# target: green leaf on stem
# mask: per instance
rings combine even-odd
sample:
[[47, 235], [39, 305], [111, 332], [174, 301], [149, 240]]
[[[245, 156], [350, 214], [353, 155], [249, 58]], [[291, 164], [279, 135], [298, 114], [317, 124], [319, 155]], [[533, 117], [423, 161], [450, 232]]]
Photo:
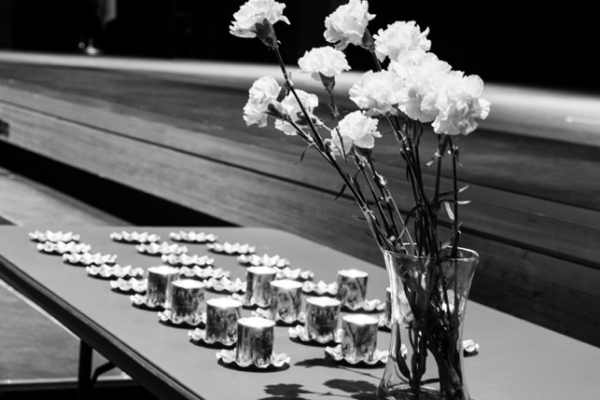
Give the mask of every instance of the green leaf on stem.
[[452, 210], [452, 208], [449, 201], [445, 201], [444, 203], [446, 211], [450, 219], [450, 220], [454, 221], [455, 219], [454, 213]]
[[369, 237], [371, 239], [376, 241], [375, 237], [373, 236], [371, 232], [363, 229], [363, 231], [367, 237]]
[[413, 207], [406, 216], [404, 221], [404, 225], [407, 226], [410, 220], [410, 218], [414, 216], [418, 210], [420, 206], [418, 205], [414, 207]]
[[441, 158], [442, 156], [436, 151], [433, 156], [432, 159], [425, 164], [426, 167], [429, 167], [434, 164], [437, 160]]
[[[309, 144], [303, 151], [301, 155], [300, 160], [298, 162], [294, 163], [296, 165], [303, 161], [305, 155], [309, 148], [313, 146], [313, 144]], [[337, 200], [337, 197], [336, 198]]]
[[340, 197], [342, 196], [346, 189], [347, 185], [345, 184], [344, 184], [341, 189], [340, 191], [337, 195], [334, 200], [335, 201]]
[[458, 146], [454, 146], [453, 151], [455, 159], [456, 157], [457, 164], [461, 167], [463, 167], [461, 163], [460, 164], [459, 155], [459, 150]]
[[365, 221], [368, 219], [363, 216], [360, 216], [355, 214], [351, 214], [351, 217], [357, 220], [364, 221]]

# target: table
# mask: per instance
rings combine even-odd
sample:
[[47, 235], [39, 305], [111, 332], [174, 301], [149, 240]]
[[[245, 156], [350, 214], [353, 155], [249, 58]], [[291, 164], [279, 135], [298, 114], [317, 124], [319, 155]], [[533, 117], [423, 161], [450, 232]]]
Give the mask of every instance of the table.
[[[238, 398], [251, 399], [327, 399], [365, 398], [378, 384], [383, 369], [362, 369], [339, 366], [323, 358], [323, 348], [295, 343], [288, 338], [286, 327], [276, 327], [274, 351], [287, 353], [291, 358], [290, 368], [281, 371], [260, 373], [231, 369], [217, 363], [216, 350], [194, 345], [188, 341], [187, 330], [159, 324], [156, 313], [132, 307], [128, 296], [112, 292], [107, 281], [87, 277], [84, 269], [63, 263], [60, 257], [39, 253], [26, 234], [36, 229], [71, 230], [82, 235], [82, 241], [91, 244], [94, 252], [118, 254], [119, 264], [146, 267], [159, 264], [161, 259], [137, 253], [133, 245], [111, 242], [108, 234], [123, 227], [0, 227], [0, 278], [29, 296], [91, 346], [159, 397], [165, 399], [201, 399], [214, 400]], [[582, 343], [475, 303], [470, 301], [464, 338], [471, 338], [480, 344], [480, 355], [466, 359], [466, 374], [471, 392], [475, 399], [505, 400], [510, 399], [597, 399], [600, 392], [597, 368], [600, 363], [600, 349]], [[309, 269], [315, 272], [315, 280], [334, 281], [338, 269], [355, 268], [369, 272], [368, 298], [383, 298], [387, 280], [386, 272], [378, 267], [283, 231], [261, 228], [194, 228], [194, 230], [215, 233], [221, 241], [249, 243], [257, 246], [257, 254], [278, 254], [290, 260], [293, 268]], [[237, 263], [236, 257], [213, 254], [216, 266], [232, 272], [232, 277], [244, 277], [245, 268]], [[148, 231], [168, 238], [169, 233], [181, 228], [127, 227], [126, 230]], [[189, 254], [208, 254], [205, 245], [188, 245]], [[389, 333], [379, 332], [379, 348], [386, 349], [389, 342]]]

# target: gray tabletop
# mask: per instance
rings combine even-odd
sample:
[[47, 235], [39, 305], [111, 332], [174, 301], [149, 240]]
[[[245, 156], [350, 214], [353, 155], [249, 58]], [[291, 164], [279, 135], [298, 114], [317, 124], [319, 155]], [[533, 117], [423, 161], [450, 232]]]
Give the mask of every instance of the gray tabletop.
[[[362, 369], [339, 365], [324, 359], [323, 347], [301, 345], [289, 340], [286, 327], [276, 327], [274, 351], [287, 354], [292, 358], [289, 368], [272, 372], [251, 372], [228, 368], [217, 362], [215, 349], [194, 345], [188, 339], [187, 330], [159, 324], [156, 311], [147, 311], [133, 307], [127, 295], [112, 292], [107, 281], [87, 277], [84, 268], [65, 264], [60, 257], [39, 253], [27, 234], [35, 229], [70, 230], [82, 235], [82, 241], [91, 244], [93, 252], [117, 254], [119, 264], [145, 268], [161, 264], [160, 258], [137, 253], [135, 246], [111, 241], [108, 234], [124, 228], [98, 227], [0, 227], [0, 277], [26, 293], [134, 378], [161, 397], [178, 398], [229, 399], [237, 397], [247, 399], [327, 399], [367, 398], [377, 385], [383, 370], [379, 368]], [[600, 349], [574, 340], [475, 303], [469, 302], [464, 337], [474, 339], [480, 346], [479, 355], [465, 359], [467, 381], [474, 398], [496, 400], [519, 399], [600, 399]], [[334, 281], [339, 269], [356, 268], [369, 272], [368, 297], [383, 299], [388, 277], [383, 269], [291, 234], [276, 230], [259, 228], [195, 228], [194, 230], [217, 234], [220, 241], [248, 243], [257, 246], [257, 254], [279, 255], [290, 260], [292, 268], [311, 269], [315, 274], [315, 280]], [[188, 245], [189, 254], [210, 254], [215, 260], [215, 266], [230, 271], [233, 278], [245, 276], [245, 267], [238, 264], [236, 257], [209, 253], [205, 245]], [[157, 233], [164, 239], [179, 228], [132, 228], [125, 229]], [[387, 349], [390, 333], [380, 332], [378, 336], [378, 348]]]

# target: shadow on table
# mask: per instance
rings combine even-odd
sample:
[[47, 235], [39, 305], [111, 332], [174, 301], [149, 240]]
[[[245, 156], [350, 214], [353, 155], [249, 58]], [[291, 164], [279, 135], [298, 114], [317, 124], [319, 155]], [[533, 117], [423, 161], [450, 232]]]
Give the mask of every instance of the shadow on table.
[[[332, 389], [336, 389], [338, 393], [334, 393], [330, 391], [326, 392], [318, 392], [305, 390], [302, 385], [296, 384], [286, 384], [266, 385], [265, 391], [269, 396], [258, 400], [281, 400], [285, 399], [306, 400], [308, 399], [302, 395], [317, 395], [320, 397], [327, 397], [346, 398], [360, 400], [368, 400], [375, 399], [375, 395], [376, 385], [366, 381], [361, 381], [338, 379], [334, 379], [325, 382], [324, 385]], [[339, 391], [347, 393], [345, 394], [340, 394]]]
[[[376, 384], [363, 380], [341, 379], [332, 379], [323, 383], [324, 386], [335, 390], [335, 392], [331, 391], [320, 392], [310, 391], [303, 388], [303, 385], [297, 384], [285, 384], [267, 385], [264, 390], [268, 396], [258, 400], [282, 400], [286, 399], [303, 400], [307, 400], [306, 395], [316, 395], [320, 397], [325, 397], [345, 398], [361, 400], [369, 400], [375, 398], [374, 394], [377, 388]], [[318, 358], [299, 361], [293, 365], [308, 368], [333, 368], [346, 370], [350, 373], [357, 374], [379, 381], [380, 377], [354, 368], [349, 368], [343, 365], [337, 364], [332, 359]]]
[[372, 374], [367, 372], [363, 372], [364, 369], [366, 371], [374, 369], [378, 369], [382, 368], [379, 366], [374, 367], [368, 366], [359, 367], [353, 366], [345, 362], [337, 363], [330, 358], [317, 358], [313, 359], [309, 359], [300, 361], [294, 364], [296, 366], [310, 368], [316, 367], [320, 367], [342, 369], [346, 370], [353, 373], [369, 377], [377, 380], [381, 379], [381, 375], [377, 374]]
[[226, 368], [226, 369], [248, 373], [248, 372], [253, 373], [273, 373], [288, 370], [290, 365], [286, 364], [280, 367], [276, 367], [270, 366], [265, 369], [259, 368], [254, 366], [244, 367], [237, 366], [235, 363], [228, 364], [219, 359], [217, 363], [222, 367]]

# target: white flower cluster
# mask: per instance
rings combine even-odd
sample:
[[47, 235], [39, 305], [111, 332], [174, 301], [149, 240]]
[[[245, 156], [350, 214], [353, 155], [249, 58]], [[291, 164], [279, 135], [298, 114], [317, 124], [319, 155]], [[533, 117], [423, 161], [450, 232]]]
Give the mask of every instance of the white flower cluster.
[[391, 60], [388, 70], [393, 72], [404, 80], [404, 87], [401, 92], [402, 100], [397, 104], [398, 109], [410, 118], [424, 123], [431, 122], [436, 133], [449, 135], [468, 134], [478, 127], [475, 118], [484, 119], [488, 116], [490, 109], [490, 103], [481, 97], [483, 89], [483, 81], [476, 75], [466, 76], [460, 71], [453, 71], [448, 63], [440, 60], [432, 53], [428, 53], [419, 48], [403, 52], [395, 59]]
[[250, 0], [241, 6], [240, 10], [234, 14], [234, 21], [230, 27], [230, 33], [235, 36], [247, 38], [253, 38], [257, 36], [256, 24], [262, 25], [265, 19], [272, 25], [279, 21], [290, 24], [288, 18], [282, 15], [286, 5], [270, 0]]
[[[259, 79], [254, 83], [249, 92], [249, 99], [244, 108], [244, 119], [248, 126], [256, 124], [260, 127], [265, 127], [267, 124], [267, 117], [272, 115], [276, 120], [275, 127], [288, 135], [296, 135], [296, 130], [292, 124], [287, 121], [291, 121], [299, 126], [306, 126], [308, 123], [304, 117], [301, 107], [293, 93], [289, 93], [280, 103], [277, 99], [281, 91], [281, 87], [272, 76], [266, 76]], [[301, 90], [296, 90], [296, 93], [305, 111], [313, 118], [312, 112], [318, 105], [318, 97]]]
[[[478, 127], [475, 119], [486, 119], [490, 110], [490, 103], [482, 98], [483, 82], [477, 75], [466, 76], [461, 71], [453, 71], [450, 65], [430, 52], [431, 43], [428, 37], [429, 29], [422, 30], [414, 21], [392, 23], [385, 29], [381, 29], [371, 38], [366, 27], [375, 16], [368, 13], [368, 2], [364, 0], [349, 0], [348, 4], [342, 5], [325, 20], [325, 39], [336, 46], [316, 48], [306, 52], [298, 61], [301, 72], [310, 74], [312, 78], [323, 83], [328, 91], [332, 90], [337, 76], [351, 69], [342, 50], [350, 44], [361, 46], [372, 52], [380, 62], [389, 61], [388, 68], [377, 72], [367, 71], [349, 90], [350, 99], [362, 110], [346, 115], [331, 132], [331, 138], [327, 140], [333, 155], [347, 154], [353, 146], [368, 149], [374, 147], [374, 138], [382, 137], [377, 130], [378, 117], [403, 114], [411, 119], [431, 124], [436, 133], [450, 135], [468, 134]], [[318, 105], [318, 96], [297, 89], [278, 102], [281, 89], [273, 77], [263, 77], [256, 81], [250, 90], [250, 97], [244, 109], [244, 118], [248, 125], [267, 126], [267, 115], [276, 118], [275, 127], [288, 135], [297, 135], [297, 127], [303, 128], [309, 125], [308, 117], [318, 126], [324, 126], [312, 113]], [[278, 21], [290, 22], [282, 14], [285, 6], [272, 0], [249, 0], [234, 17], [231, 33], [237, 36], [256, 37], [256, 26], [267, 20], [272, 24]], [[308, 118], [303, 114], [302, 109], [307, 112]]]
[[[429, 29], [422, 31], [414, 21], [399, 21], [390, 25], [385, 29], [380, 29], [374, 37], [374, 52], [381, 63], [389, 58], [390, 62], [387, 70], [376, 72], [368, 71], [350, 90], [350, 98], [369, 116], [396, 115], [401, 111], [410, 118], [422, 122], [432, 122], [435, 133], [453, 135], [471, 133], [477, 126], [475, 119], [485, 119], [489, 113], [490, 103], [480, 97], [483, 90], [483, 82], [477, 75], [465, 76], [462, 72], [452, 71], [451, 66], [430, 53], [431, 43], [427, 37]], [[368, 13], [368, 2], [359, 0], [352, 0], [347, 4], [341, 6], [325, 20], [326, 29], [325, 37], [329, 42], [336, 43], [336, 48], [343, 50], [350, 44], [362, 46], [368, 22], [375, 17]]]
[[[260, 127], [267, 126], [267, 116], [275, 117], [275, 128], [291, 136], [296, 135], [297, 131], [290, 121], [300, 127], [306, 127], [308, 123], [295, 96], [290, 92], [280, 103], [277, 98], [281, 89], [273, 77], [267, 75], [257, 80], [250, 89], [249, 99], [244, 109], [244, 119], [248, 126], [256, 124]], [[332, 136], [328, 141], [334, 155], [347, 154], [351, 149], [353, 145], [362, 148], [374, 148], [374, 137], [382, 137], [376, 129], [379, 120], [371, 118], [361, 111], [356, 111], [349, 114], [339, 122], [338, 127], [331, 132]], [[304, 109], [313, 121], [320, 125], [322, 125], [313, 114], [313, 110], [318, 106], [318, 96], [299, 90], [295, 91]]]

